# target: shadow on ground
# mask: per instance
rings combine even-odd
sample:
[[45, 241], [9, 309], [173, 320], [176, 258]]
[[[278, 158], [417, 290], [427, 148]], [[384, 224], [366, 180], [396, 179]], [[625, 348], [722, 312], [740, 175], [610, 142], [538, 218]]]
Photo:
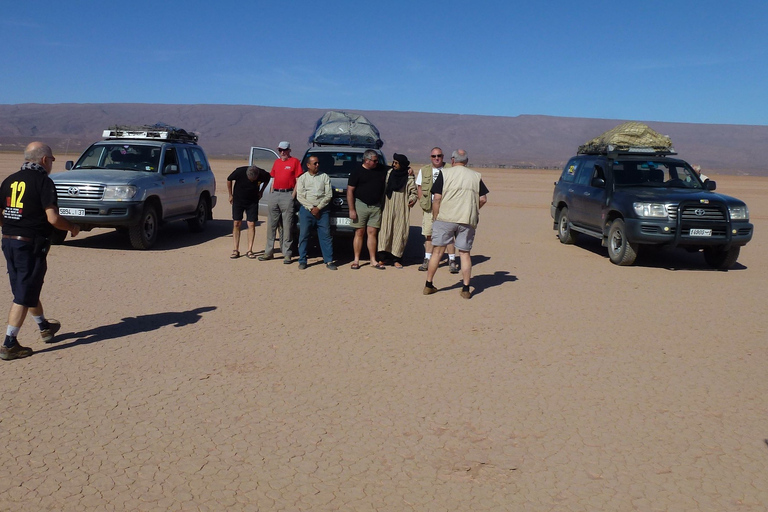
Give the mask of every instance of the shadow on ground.
[[[683, 248], [677, 248], [647, 245], [639, 248], [637, 259], [633, 266], [664, 269], [672, 271], [682, 270], [691, 271], [708, 271], [715, 272], [724, 270], [711, 268], [705, 261], [702, 251], [690, 252]], [[573, 247], [589, 251], [603, 258], [609, 265], [610, 262], [606, 248], [601, 245], [601, 241], [595, 238], [581, 235]], [[745, 270], [747, 267], [737, 262], [730, 270]]]
[[[187, 311], [158, 313], [124, 318], [118, 323], [94, 328], [86, 331], [61, 334], [56, 336], [56, 344], [35, 353], [50, 352], [71, 347], [115, 339], [136, 334], [150, 332], [172, 324], [175, 328], [197, 323], [202, 317], [202, 313], [218, 309], [214, 306], [208, 306]], [[61, 343], [67, 340], [74, 340], [67, 343]]]
[[[161, 251], [201, 245], [215, 239], [231, 235], [233, 225], [231, 220], [212, 220], [207, 222], [205, 230], [199, 233], [194, 233], [190, 231], [186, 223], [182, 221], [169, 223], [160, 227], [156, 243], [149, 251]], [[72, 238], [68, 235], [63, 245], [75, 247], [114, 250], [128, 250], [132, 249], [128, 233], [106, 228], [94, 228], [92, 234], [86, 237], [80, 236]], [[246, 233], [242, 233], [242, 239], [246, 239]], [[242, 228], [245, 229], [245, 221]]]

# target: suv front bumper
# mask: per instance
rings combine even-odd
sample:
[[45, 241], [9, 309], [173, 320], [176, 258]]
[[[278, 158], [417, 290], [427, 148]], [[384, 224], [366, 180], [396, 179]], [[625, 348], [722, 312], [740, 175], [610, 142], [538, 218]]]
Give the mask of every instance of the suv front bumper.
[[72, 202], [59, 200], [58, 208], [77, 209], [84, 210], [85, 215], [63, 215], [67, 220], [79, 224], [84, 230], [88, 230], [94, 227], [127, 227], [136, 224], [139, 220], [143, 211], [143, 203], [139, 202], [131, 202], [117, 201], [109, 202], [99, 201], [98, 204], [82, 202]]
[[[633, 243], [654, 245], [691, 246], [695, 247], [728, 245], [733, 246], [742, 246], [751, 241], [753, 233], [753, 225], [748, 222], [717, 223], [713, 224], [704, 223], [697, 225], [683, 224], [678, 231], [678, 226], [676, 222], [665, 220], [656, 221], [648, 219], [638, 219], [626, 218], [625, 222], [627, 238]], [[711, 234], [707, 236], [694, 236], [690, 234], [691, 228], [695, 228], [711, 230]]]

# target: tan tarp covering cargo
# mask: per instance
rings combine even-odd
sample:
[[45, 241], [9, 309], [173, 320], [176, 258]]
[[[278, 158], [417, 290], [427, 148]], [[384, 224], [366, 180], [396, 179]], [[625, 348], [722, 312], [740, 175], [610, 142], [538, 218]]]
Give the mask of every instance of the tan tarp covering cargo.
[[670, 138], [657, 132], [640, 122], [626, 122], [608, 131], [579, 147], [578, 154], [605, 154], [610, 151], [628, 151], [632, 149], [643, 149], [661, 152], [674, 152]]
[[336, 111], [329, 111], [318, 121], [315, 131], [309, 141], [316, 145], [337, 145], [361, 147], [380, 148], [383, 144], [377, 128], [366, 118], [362, 115]]

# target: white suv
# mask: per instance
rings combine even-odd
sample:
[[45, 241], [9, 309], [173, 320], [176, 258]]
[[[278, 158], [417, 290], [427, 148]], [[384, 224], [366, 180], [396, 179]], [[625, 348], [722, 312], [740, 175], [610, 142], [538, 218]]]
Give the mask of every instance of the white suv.
[[[163, 223], [185, 219], [192, 231], [202, 231], [212, 216], [212, 210], [216, 203], [215, 179], [204, 151], [197, 143], [197, 136], [183, 130], [163, 125], [142, 127], [118, 127], [103, 131], [104, 140], [92, 144], [75, 163], [66, 161], [66, 172], [50, 175], [56, 187], [60, 215], [80, 225], [82, 230], [89, 231], [96, 227], [105, 227], [127, 232], [132, 246], [137, 249], [150, 249], [157, 240], [159, 226]], [[67, 233], [56, 231], [53, 243], [62, 243]]]

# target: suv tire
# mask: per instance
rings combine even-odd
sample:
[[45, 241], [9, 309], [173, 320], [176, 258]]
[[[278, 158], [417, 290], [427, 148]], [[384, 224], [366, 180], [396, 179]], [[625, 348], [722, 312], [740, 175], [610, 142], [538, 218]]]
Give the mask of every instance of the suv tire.
[[206, 223], [209, 218], [209, 213], [210, 209], [208, 205], [208, 202], [202, 195], [199, 199], [195, 212], [195, 216], [187, 221], [189, 228], [193, 232], [201, 232], [205, 229]]
[[151, 248], [154, 244], [157, 238], [159, 227], [158, 217], [155, 207], [150, 204], [146, 204], [139, 222], [129, 228], [129, 236], [132, 247], [136, 249], [145, 250]]
[[561, 243], [566, 244], [574, 244], [578, 235], [570, 229], [570, 223], [568, 215], [568, 207], [563, 207], [558, 212], [557, 220], [558, 232], [558, 237]]
[[637, 256], [638, 245], [630, 243], [627, 241], [625, 223], [622, 219], [615, 219], [611, 224], [608, 235], [607, 245], [609, 257], [612, 263], [622, 266], [628, 266], [633, 264]]
[[708, 247], [704, 249], [704, 259], [709, 266], [716, 269], [730, 269], [736, 262], [740, 252], [740, 245], [726, 250], [720, 247]]

